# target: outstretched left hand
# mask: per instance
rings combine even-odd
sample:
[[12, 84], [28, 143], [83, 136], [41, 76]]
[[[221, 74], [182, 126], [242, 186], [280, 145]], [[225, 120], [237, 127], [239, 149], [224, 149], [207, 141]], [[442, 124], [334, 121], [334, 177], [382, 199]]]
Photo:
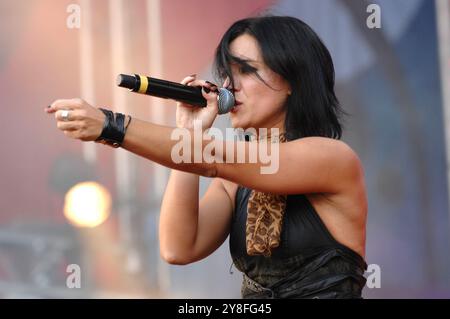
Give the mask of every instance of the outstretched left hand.
[[54, 102], [44, 110], [49, 114], [54, 113], [57, 123], [57, 128], [61, 130], [68, 137], [85, 141], [95, 141], [100, 135], [103, 129], [105, 117], [104, 113], [99, 109], [92, 106], [83, 100], [78, 98], [74, 99], [61, 99]]

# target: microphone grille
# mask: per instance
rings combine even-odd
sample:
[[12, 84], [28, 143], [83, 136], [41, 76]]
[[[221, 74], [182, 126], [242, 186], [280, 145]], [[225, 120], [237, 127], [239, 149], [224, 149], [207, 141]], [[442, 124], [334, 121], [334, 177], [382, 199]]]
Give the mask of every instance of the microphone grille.
[[218, 104], [219, 114], [223, 114], [227, 113], [233, 108], [235, 104], [235, 100], [234, 96], [231, 91], [228, 90], [224, 88], [219, 88], [218, 99]]

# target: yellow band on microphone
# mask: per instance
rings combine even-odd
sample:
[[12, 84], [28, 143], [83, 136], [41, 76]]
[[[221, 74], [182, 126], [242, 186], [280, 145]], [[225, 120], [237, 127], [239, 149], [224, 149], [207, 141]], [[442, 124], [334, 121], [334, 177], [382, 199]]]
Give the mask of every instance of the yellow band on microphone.
[[140, 86], [138, 92], [144, 94], [147, 92], [148, 86], [148, 78], [145, 76], [139, 75], [140, 81]]

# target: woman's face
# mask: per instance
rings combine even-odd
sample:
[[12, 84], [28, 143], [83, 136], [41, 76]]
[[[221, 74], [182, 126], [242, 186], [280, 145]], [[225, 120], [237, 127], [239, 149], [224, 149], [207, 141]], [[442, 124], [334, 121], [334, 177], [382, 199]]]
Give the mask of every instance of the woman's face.
[[[241, 128], [245, 129], [252, 128], [268, 128], [277, 127], [283, 130], [284, 126], [285, 110], [284, 105], [290, 91], [289, 84], [279, 75], [273, 72], [263, 61], [258, 43], [253, 36], [247, 34], [243, 34], [230, 43], [230, 50], [232, 55], [247, 62], [252, 67], [256, 69], [258, 74], [266, 83], [264, 83], [253, 73], [247, 71], [245, 66], [234, 63], [231, 66], [234, 82], [234, 93], [237, 104], [230, 113], [231, 123], [234, 128]], [[229, 78], [223, 83], [226, 88], [229, 84]]]

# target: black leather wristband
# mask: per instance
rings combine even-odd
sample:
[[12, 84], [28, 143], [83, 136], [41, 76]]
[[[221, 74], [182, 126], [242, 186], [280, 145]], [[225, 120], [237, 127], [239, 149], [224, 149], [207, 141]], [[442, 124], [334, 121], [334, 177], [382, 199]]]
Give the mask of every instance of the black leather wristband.
[[96, 142], [106, 144], [115, 148], [120, 147], [123, 141], [125, 134], [125, 130], [124, 126], [125, 122], [125, 118], [124, 114], [120, 113], [113, 113], [112, 111], [101, 108], [100, 109], [105, 115], [105, 119], [102, 131], [100, 136], [96, 140]]

